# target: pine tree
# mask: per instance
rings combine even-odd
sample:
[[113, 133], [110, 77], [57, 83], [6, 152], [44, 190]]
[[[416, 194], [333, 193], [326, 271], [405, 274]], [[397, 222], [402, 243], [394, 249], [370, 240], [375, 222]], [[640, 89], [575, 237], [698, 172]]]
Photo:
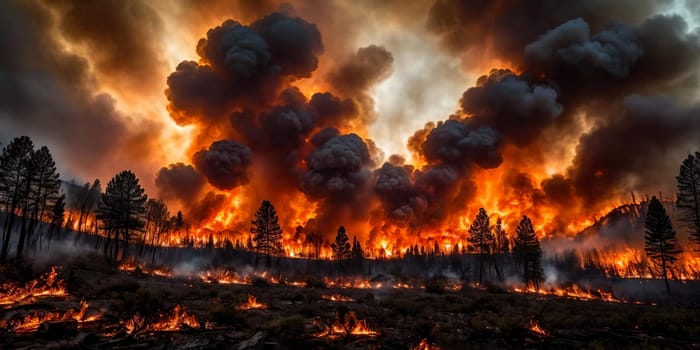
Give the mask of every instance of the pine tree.
[[652, 197], [648, 207], [645, 223], [645, 250], [648, 257], [660, 265], [667, 292], [670, 294], [670, 286], [668, 281], [667, 270], [677, 261], [677, 256], [680, 252], [675, 232], [672, 227], [670, 220], [662, 204], [656, 197]]
[[353, 262], [354, 267], [360, 270], [364, 259], [364, 253], [359, 241], [357, 239], [355, 235], [353, 238], [353, 242], [351, 250], [351, 254]]
[[542, 252], [531, 221], [527, 216], [523, 216], [516, 230], [516, 235], [514, 247], [514, 251], [516, 255], [521, 268], [524, 280], [527, 286], [532, 285], [535, 289], [539, 289], [540, 284], [544, 278], [541, 262]]
[[0, 199], [5, 207], [7, 215], [3, 229], [2, 246], [0, 250], [0, 262], [4, 262], [8, 255], [10, 239], [18, 211], [26, 212], [27, 205], [26, 205], [30, 182], [31, 158], [34, 152], [34, 146], [30, 138], [26, 136], [22, 136], [16, 138], [12, 141], [4, 148], [0, 157]]
[[266, 258], [266, 265], [269, 269], [271, 265], [271, 256], [280, 256], [283, 252], [282, 243], [282, 230], [279, 225], [277, 215], [274, 207], [268, 200], [263, 200], [262, 204], [255, 214], [255, 218], [252, 222], [253, 226], [250, 231], [254, 236], [256, 255], [264, 254]]
[[61, 181], [51, 154], [48, 148], [44, 146], [33, 153], [30, 162], [31, 171], [30, 172], [29, 190], [27, 194], [28, 207], [31, 210], [23, 217], [17, 249], [17, 257], [22, 257], [24, 247], [26, 242], [31, 242], [33, 234], [39, 222], [46, 219], [47, 208], [52, 206], [58, 197]]
[[468, 241], [473, 249], [478, 253], [479, 261], [479, 283], [482, 284], [483, 276], [484, 263], [486, 259], [491, 253], [491, 248], [493, 241], [493, 235], [490, 229], [489, 218], [484, 208], [480, 208], [478, 213], [469, 229], [469, 234]]
[[503, 226], [501, 218], [498, 218], [494, 227], [493, 233], [494, 237], [494, 252], [501, 254], [508, 253], [510, 249], [509, 248], [509, 241], [505, 230]]
[[55, 202], [53, 206], [51, 216], [49, 229], [48, 234], [48, 244], [50, 244], [52, 238], [55, 233], [60, 233], [62, 228], [63, 223], [65, 216], [65, 195], [60, 195]]
[[677, 207], [680, 212], [680, 220], [684, 222], [689, 232], [690, 239], [700, 245], [700, 152], [696, 152], [695, 155], [688, 155], [681, 165], [677, 178]]
[[343, 226], [340, 226], [338, 230], [337, 235], [335, 241], [331, 243], [333, 258], [337, 262], [339, 270], [339, 279], [343, 266], [343, 261], [351, 258], [352, 256], [351, 246], [349, 242], [349, 239]]
[[112, 236], [115, 242], [112, 248], [113, 258], [117, 260], [119, 251], [119, 243], [121, 239], [122, 251], [122, 257], [127, 256], [129, 243], [138, 235], [142, 233], [145, 225], [145, 205], [147, 198], [134, 173], [128, 170], [121, 172], [109, 181], [97, 207], [97, 218], [102, 224], [101, 228], [108, 234], [104, 250], [106, 255], [109, 251]]

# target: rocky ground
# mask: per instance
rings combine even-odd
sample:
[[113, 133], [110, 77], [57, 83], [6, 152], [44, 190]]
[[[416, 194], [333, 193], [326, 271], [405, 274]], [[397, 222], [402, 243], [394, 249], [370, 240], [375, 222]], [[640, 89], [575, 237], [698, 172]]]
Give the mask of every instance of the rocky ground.
[[[0, 305], [0, 345], [7, 348], [156, 349], [323, 349], [330, 348], [363, 349], [566, 348], [700, 348], [700, 308], [694, 299], [671, 299], [653, 304], [617, 303], [508, 292], [495, 287], [485, 288], [464, 287], [455, 289], [446, 281], [438, 279], [426, 280], [418, 288], [394, 288], [388, 284], [380, 288], [332, 288], [319, 278], [307, 276], [302, 283], [293, 285], [262, 278], [253, 279], [247, 284], [226, 284], [206, 282], [198, 278], [179, 278], [158, 276], [140, 271], [120, 271], [116, 266], [97, 257], [83, 257], [64, 264], [57, 275], [64, 281], [67, 295], [29, 297], [21, 301]], [[3, 293], [9, 293], [7, 286], [25, 284], [49, 270], [47, 266], [35, 266], [17, 262], [2, 266]], [[32, 316], [51, 314], [61, 315], [53, 320], [39, 321], [32, 327], [21, 325]], [[80, 316], [81, 301], [88, 305]], [[251, 296], [255, 298], [259, 305], [251, 304]]]

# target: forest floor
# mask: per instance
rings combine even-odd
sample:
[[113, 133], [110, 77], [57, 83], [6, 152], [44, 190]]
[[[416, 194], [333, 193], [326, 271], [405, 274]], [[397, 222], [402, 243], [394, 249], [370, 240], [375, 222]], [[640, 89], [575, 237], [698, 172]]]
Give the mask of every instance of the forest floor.
[[[512, 293], [496, 287], [484, 288], [467, 287], [453, 288], [442, 280], [426, 280], [420, 288], [337, 288], [326, 286], [323, 280], [313, 277], [298, 285], [277, 283], [261, 278], [242, 284], [209, 283], [197, 278], [180, 278], [159, 276], [136, 271], [120, 271], [115, 265], [90, 255], [67, 262], [60, 268], [58, 277], [64, 281], [66, 295], [37, 295], [0, 306], [0, 347], [22, 349], [103, 349], [212, 349], [322, 349], [333, 348], [356, 349], [402, 349], [535, 348], [555, 349], [572, 348], [608, 349], [615, 348], [700, 348], [700, 304], [698, 298], [641, 304], [577, 299], [547, 295]], [[0, 266], [0, 297], [10, 292], [10, 285], [22, 285], [48, 271], [48, 267], [16, 262]], [[88, 307], [78, 316], [82, 300]], [[42, 318], [29, 325], [32, 317]], [[252, 304], [251, 296], [262, 305]], [[48, 314], [59, 315], [50, 320]]]

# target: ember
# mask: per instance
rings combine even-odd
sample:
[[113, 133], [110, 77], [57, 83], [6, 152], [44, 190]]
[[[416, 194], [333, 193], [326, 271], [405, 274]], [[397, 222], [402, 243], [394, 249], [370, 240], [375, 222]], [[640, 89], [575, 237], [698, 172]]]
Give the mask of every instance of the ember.
[[325, 294], [321, 296], [322, 299], [331, 301], [340, 302], [352, 302], [355, 300], [351, 298], [340, 294], [336, 294], [328, 295]]
[[544, 336], [548, 335], [548, 334], [540, 325], [535, 319], [531, 319], [529, 326], [529, 329], [533, 332], [539, 335]]

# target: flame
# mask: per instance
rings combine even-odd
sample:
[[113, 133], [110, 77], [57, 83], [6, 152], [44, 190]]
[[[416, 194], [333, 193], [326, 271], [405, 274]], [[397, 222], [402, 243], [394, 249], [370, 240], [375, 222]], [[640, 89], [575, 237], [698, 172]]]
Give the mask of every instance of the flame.
[[535, 319], [531, 319], [530, 321], [529, 328], [531, 331], [537, 334], [542, 336], [546, 336], [548, 335], [547, 331], [545, 331]]
[[135, 257], [132, 257], [126, 260], [125, 260], [120, 263], [118, 268], [120, 271], [131, 272], [139, 272], [147, 275], [165, 277], [173, 277], [173, 272], [167, 268], [162, 266], [149, 268], [144, 264], [136, 261]]
[[101, 319], [102, 314], [86, 316], [86, 313], [89, 306], [86, 301], [81, 301], [80, 306], [77, 311], [74, 309], [70, 309], [64, 312], [47, 312], [35, 311], [27, 314], [19, 320], [0, 321], [0, 328], [7, 329], [16, 333], [27, 333], [36, 331], [43, 322], [64, 321], [74, 320], [78, 323], [78, 327], [81, 327], [84, 323], [93, 322]]
[[124, 326], [129, 334], [154, 332], [177, 331], [187, 328], [198, 329], [200, 328], [200, 324], [195, 315], [187, 313], [186, 308], [177, 304], [169, 314], [163, 314], [161, 313], [156, 321], [152, 323], [148, 323], [141, 315], [137, 314], [125, 322]]
[[256, 297], [251, 294], [248, 294], [248, 301], [236, 307], [237, 309], [242, 310], [260, 309], [263, 310], [268, 308], [268, 305], [257, 301]]
[[528, 287], [527, 289], [517, 288], [513, 288], [512, 291], [519, 293], [528, 293], [544, 295], [549, 295], [581, 300], [593, 300], [617, 303], [626, 303], [629, 301], [619, 299], [614, 297], [612, 292], [604, 291], [600, 289], [592, 290], [588, 289], [584, 289], [573, 283], [570, 287], [553, 287], [549, 289], [536, 289], [533, 287]]
[[53, 266], [50, 271], [40, 276], [39, 278], [29, 282], [23, 286], [20, 286], [9, 283], [0, 286], [0, 305], [4, 307], [8, 307], [19, 304], [26, 304], [34, 302], [37, 298], [52, 297], [66, 297], [68, 294], [63, 280], [58, 279], [58, 274], [57, 267]]
[[345, 319], [342, 323], [337, 319], [340, 317], [336, 317], [336, 321], [329, 327], [324, 326], [322, 331], [313, 334], [314, 337], [325, 337], [333, 339], [338, 337], [351, 335], [356, 336], [362, 336], [373, 337], [378, 335], [379, 333], [368, 326], [366, 320], [358, 320], [353, 312], [351, 311], [345, 315]]
[[412, 348], [412, 350], [440, 350], [439, 346], [435, 344], [429, 343], [428, 340], [424, 338], [424, 339], [421, 340], [419, 344]]
[[325, 294], [321, 296], [322, 299], [337, 302], [351, 302], [355, 301], [355, 300], [349, 297], [339, 294], [335, 294], [327, 295]]

